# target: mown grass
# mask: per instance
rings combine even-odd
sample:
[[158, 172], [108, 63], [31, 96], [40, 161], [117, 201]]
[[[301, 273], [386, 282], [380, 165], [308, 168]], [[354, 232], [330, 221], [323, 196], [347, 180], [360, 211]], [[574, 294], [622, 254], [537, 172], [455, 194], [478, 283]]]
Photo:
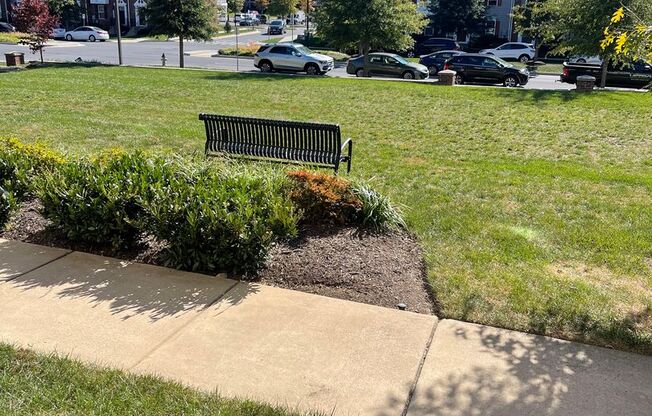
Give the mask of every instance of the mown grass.
[[155, 377], [130, 375], [123, 372], [85, 365], [77, 361], [53, 355], [44, 355], [0, 343], [0, 414], [6, 415], [204, 415], [239, 416], [298, 416], [300, 413], [247, 400], [226, 399], [214, 394], [206, 394]]
[[439, 315], [652, 354], [652, 148], [650, 144], [652, 93], [608, 92], [586, 94], [473, 87], [443, 87], [400, 82], [234, 74], [198, 71], [157, 70], [102, 67], [90, 68], [66, 67], [0, 74], [0, 91], [4, 99], [0, 134], [30, 140], [43, 139], [62, 149], [85, 154], [113, 146], [191, 153], [203, 151], [204, 131], [196, 115], [201, 112], [340, 123], [344, 134], [355, 139], [353, 174], [371, 180], [372, 184], [405, 206], [407, 221], [423, 246]]

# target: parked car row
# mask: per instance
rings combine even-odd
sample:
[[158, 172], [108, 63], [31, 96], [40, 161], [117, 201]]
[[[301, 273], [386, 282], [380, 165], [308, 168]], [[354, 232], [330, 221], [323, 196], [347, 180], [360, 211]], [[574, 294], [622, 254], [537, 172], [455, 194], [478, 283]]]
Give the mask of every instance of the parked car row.
[[426, 79], [444, 69], [450, 69], [456, 71], [456, 83], [461, 84], [468, 82], [501, 83], [509, 88], [527, 84], [530, 76], [528, 70], [524, 68], [520, 69], [498, 57], [484, 54], [468, 54], [458, 50], [446, 50], [433, 53], [422, 57], [418, 63], [413, 63], [395, 54], [381, 53], [373, 53], [369, 54], [367, 71], [365, 75], [365, 60], [363, 55], [349, 60], [347, 67], [347, 73], [358, 77], [369, 76], [400, 77], [406, 79]]

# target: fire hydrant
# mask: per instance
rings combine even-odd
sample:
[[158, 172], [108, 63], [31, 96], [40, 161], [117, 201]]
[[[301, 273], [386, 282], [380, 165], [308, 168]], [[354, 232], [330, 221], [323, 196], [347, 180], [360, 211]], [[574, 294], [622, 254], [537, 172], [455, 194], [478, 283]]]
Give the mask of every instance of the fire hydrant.
[[166, 65], [167, 58], [166, 57], [164, 53], [163, 53], [161, 57], [162, 66], [165, 67]]

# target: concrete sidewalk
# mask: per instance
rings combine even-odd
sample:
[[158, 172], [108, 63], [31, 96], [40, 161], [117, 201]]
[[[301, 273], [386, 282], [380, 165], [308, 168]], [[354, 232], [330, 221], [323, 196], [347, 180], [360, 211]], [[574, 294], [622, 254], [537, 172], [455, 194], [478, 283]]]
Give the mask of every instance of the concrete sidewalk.
[[649, 415], [652, 403], [652, 358], [488, 327], [432, 317], [275, 288], [144, 265], [80, 253], [0, 240], [0, 340], [41, 351], [68, 354], [87, 362], [116, 367], [139, 373], [151, 373], [208, 391], [216, 390], [226, 396], [248, 397], [293, 408], [321, 411], [338, 415], [609, 415], [614, 414]]

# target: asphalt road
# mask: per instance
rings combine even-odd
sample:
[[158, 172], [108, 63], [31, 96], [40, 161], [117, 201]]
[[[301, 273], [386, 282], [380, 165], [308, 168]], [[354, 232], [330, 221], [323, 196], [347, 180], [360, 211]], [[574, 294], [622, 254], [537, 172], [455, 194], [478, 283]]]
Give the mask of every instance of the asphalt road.
[[[252, 59], [243, 58], [237, 59], [230, 57], [213, 57], [219, 48], [232, 47], [237, 43], [234, 34], [208, 42], [196, 42], [190, 41], [184, 43], [186, 67], [215, 69], [232, 71], [253, 72], [259, 71], [253, 66]], [[111, 64], [118, 64], [117, 42], [113, 40], [105, 42], [51, 41], [44, 50], [44, 59], [52, 61], [73, 61], [79, 58], [85, 61], [95, 61]], [[163, 41], [126, 39], [122, 41], [123, 63], [127, 65], [161, 66], [161, 58], [164, 53], [167, 60], [166, 65], [171, 67], [178, 66], [178, 41]], [[523, 88], [542, 90], [567, 90], [574, 89], [573, 85], [558, 82], [558, 76], [544, 75], [530, 78], [530, 82]], [[262, 42], [278, 36], [268, 36], [262, 30], [243, 34], [238, 37], [239, 44], [244, 45], [251, 42]], [[26, 46], [16, 45], [0, 44], [0, 55], [12, 51], [24, 51], [26, 60], [37, 60], [37, 56], [31, 54]], [[345, 73], [344, 64], [340, 64], [326, 76], [337, 77], [353, 77]], [[410, 82], [434, 82], [435, 78], [423, 81], [407, 81]], [[303, 29], [297, 29], [293, 35], [301, 34]], [[289, 31], [285, 38], [291, 39]]]

